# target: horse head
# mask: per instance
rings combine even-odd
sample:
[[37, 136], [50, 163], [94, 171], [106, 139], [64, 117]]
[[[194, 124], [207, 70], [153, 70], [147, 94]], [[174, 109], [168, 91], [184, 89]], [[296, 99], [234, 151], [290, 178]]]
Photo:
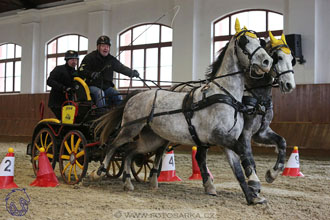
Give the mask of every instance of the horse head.
[[[260, 78], [266, 73], [270, 71], [273, 61], [272, 59], [261, 45], [259, 40], [256, 35], [254, 31], [248, 30], [246, 28], [240, 29], [240, 24], [238, 19], [236, 17], [235, 26], [236, 34], [234, 35], [226, 46], [219, 51], [219, 55], [215, 61], [211, 64], [206, 75], [207, 78], [212, 78], [216, 77], [230, 73], [240, 72], [241, 73], [250, 73], [250, 76], [257, 76], [253, 78]], [[222, 65], [223, 62], [226, 65]]]
[[294, 74], [293, 67], [295, 65], [296, 61], [293, 55], [292, 54], [290, 49], [286, 42], [284, 34], [282, 34], [281, 39], [276, 39], [270, 31], [269, 30], [270, 41], [270, 45], [268, 45], [271, 57], [273, 58], [273, 67], [271, 72], [273, 76], [279, 85], [282, 92], [286, 93], [288, 92], [292, 92], [293, 90], [296, 86], [294, 78]]
[[244, 29], [240, 29], [240, 24], [238, 19], [236, 18], [235, 24], [235, 28], [236, 32], [233, 39], [235, 43], [235, 51], [240, 64], [242, 68], [246, 70], [245, 72], [249, 72], [252, 78], [255, 73], [259, 78], [265, 73], [269, 72], [272, 66], [273, 60], [268, 54], [263, 47], [259, 39], [254, 31], [248, 30], [244, 25]]

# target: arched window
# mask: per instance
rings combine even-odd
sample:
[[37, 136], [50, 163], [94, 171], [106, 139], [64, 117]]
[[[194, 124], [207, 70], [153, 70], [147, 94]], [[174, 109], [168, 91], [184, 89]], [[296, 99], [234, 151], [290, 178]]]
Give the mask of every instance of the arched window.
[[[119, 60], [128, 67], [138, 70], [142, 79], [152, 80], [160, 86], [169, 86], [172, 79], [172, 29], [164, 25], [152, 23], [154, 24], [145, 24], [133, 27], [126, 30], [119, 35], [120, 39], [119, 44]], [[132, 80], [131, 85], [129, 78], [123, 75], [119, 74], [118, 87], [120, 88], [137, 87], [141, 88], [146, 87], [140, 80]], [[151, 82], [145, 82], [150, 86], [156, 86]]]
[[245, 25], [248, 29], [256, 31], [258, 36], [264, 38], [268, 37], [268, 31], [271, 30], [274, 36], [281, 36], [283, 29], [283, 15], [277, 12], [268, 10], [256, 9], [246, 10], [233, 13], [219, 19], [213, 23], [213, 58], [217, 58], [217, 53], [220, 49], [226, 45], [226, 44], [231, 38], [235, 33], [235, 21], [238, 17], [242, 28]]
[[[79, 66], [84, 57], [87, 53], [88, 47], [88, 39], [85, 37], [80, 35], [72, 34], [70, 35], [66, 35], [58, 37], [54, 39], [47, 44], [47, 50], [46, 73], [46, 81], [48, 78], [50, 73], [56, 66], [65, 64], [64, 55], [65, 57], [65, 52], [68, 50], [74, 50], [78, 52], [79, 56], [79, 62], [78, 66]], [[50, 91], [51, 88], [47, 85], [45, 90]]]
[[0, 93], [13, 93], [20, 92], [21, 88], [21, 58], [22, 50], [21, 46], [11, 43], [6, 43], [8, 44], [4, 44], [0, 45]]

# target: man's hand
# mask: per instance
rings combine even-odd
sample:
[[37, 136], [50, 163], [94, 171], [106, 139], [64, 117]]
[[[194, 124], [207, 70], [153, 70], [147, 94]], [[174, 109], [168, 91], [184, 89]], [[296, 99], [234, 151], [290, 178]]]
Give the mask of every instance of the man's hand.
[[64, 90], [64, 92], [69, 93], [73, 91], [73, 88], [69, 87], [66, 87]]
[[131, 77], [135, 77], [138, 78], [139, 76], [139, 74], [137, 70], [133, 70]]
[[93, 72], [91, 75], [91, 79], [95, 80], [100, 77], [101, 73], [99, 72]]

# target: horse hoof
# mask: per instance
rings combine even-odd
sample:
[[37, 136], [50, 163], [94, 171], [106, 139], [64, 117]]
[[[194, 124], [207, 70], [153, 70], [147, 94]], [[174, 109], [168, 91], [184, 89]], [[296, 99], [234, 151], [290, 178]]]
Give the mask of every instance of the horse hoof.
[[217, 193], [215, 192], [210, 192], [206, 194], [209, 194], [207, 195], [213, 196], [217, 196]]
[[254, 205], [259, 204], [263, 204], [267, 203], [267, 200], [263, 197], [258, 197], [260, 196], [253, 198], [252, 203]]
[[275, 179], [271, 174], [271, 171], [269, 170], [267, 170], [265, 177], [266, 182], [269, 183], [273, 183]]
[[101, 175], [98, 175], [96, 171], [94, 169], [89, 176], [89, 179], [95, 181], [101, 180]]
[[127, 185], [129, 186], [125, 185], [124, 186], [124, 191], [134, 191], [134, 186], [132, 185]]

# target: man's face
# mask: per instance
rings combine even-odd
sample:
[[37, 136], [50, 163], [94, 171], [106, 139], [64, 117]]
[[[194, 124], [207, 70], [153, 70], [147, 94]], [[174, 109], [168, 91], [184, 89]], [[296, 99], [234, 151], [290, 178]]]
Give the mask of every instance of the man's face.
[[76, 67], [78, 63], [78, 59], [69, 59], [67, 62], [70, 67], [75, 68], [76, 68]]
[[106, 44], [99, 44], [97, 47], [98, 50], [101, 55], [105, 57], [106, 56], [109, 54], [110, 50], [110, 46]]

